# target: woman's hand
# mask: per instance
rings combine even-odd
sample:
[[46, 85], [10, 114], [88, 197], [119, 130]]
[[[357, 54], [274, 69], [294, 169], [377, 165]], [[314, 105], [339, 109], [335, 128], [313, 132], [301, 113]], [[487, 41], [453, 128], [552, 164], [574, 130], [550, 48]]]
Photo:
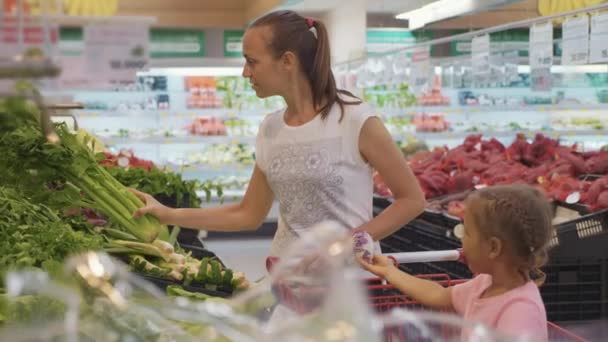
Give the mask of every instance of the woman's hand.
[[146, 214], [150, 214], [158, 218], [161, 224], [167, 224], [169, 220], [170, 215], [172, 208], [165, 206], [159, 202], [152, 196], [150, 195], [131, 188], [127, 189], [137, 196], [140, 200], [144, 202], [144, 207], [137, 210], [133, 213], [133, 218], [138, 218], [143, 216]]
[[359, 256], [357, 259], [361, 266], [366, 270], [376, 275], [381, 278], [386, 278], [389, 273], [396, 269], [393, 260], [385, 256], [379, 255], [374, 255], [371, 263], [369, 263]]

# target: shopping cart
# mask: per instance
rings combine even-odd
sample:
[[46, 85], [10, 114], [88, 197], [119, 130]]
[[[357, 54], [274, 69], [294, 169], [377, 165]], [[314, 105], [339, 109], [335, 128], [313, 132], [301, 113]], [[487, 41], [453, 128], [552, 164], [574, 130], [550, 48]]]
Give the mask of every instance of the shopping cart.
[[[378, 312], [386, 313], [395, 308], [406, 308], [410, 310], [420, 310], [421, 313], [430, 311], [410, 297], [400, 292], [395, 287], [376, 277], [363, 277], [369, 296], [371, 306]], [[300, 314], [311, 313], [319, 304], [319, 295], [325, 290], [314, 286], [310, 287], [300, 284], [294, 287], [294, 283], [278, 281], [273, 286], [273, 290], [281, 304]], [[425, 262], [454, 261], [466, 262], [462, 250], [446, 251], [414, 252], [384, 254], [398, 264]], [[409, 325], [384, 326], [384, 337], [386, 341], [420, 341], [427, 340], [411, 330]], [[553, 323], [548, 322], [548, 331], [549, 341], [585, 342], [586, 340], [564, 329]], [[453, 280], [446, 274], [424, 274], [416, 277], [434, 281], [445, 287], [450, 287], [468, 281], [463, 279]], [[456, 325], [450, 326], [431, 327], [447, 340], [460, 336], [462, 328]], [[279, 259], [276, 258], [267, 258], [266, 267], [270, 271]], [[310, 300], [314, 297], [318, 300]]]

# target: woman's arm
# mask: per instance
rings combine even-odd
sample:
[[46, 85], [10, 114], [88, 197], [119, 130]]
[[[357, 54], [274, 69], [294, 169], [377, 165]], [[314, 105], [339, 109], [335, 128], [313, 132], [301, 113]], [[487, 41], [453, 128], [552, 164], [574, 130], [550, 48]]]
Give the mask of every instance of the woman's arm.
[[240, 203], [225, 205], [209, 208], [188, 208], [176, 209], [167, 207], [161, 204], [150, 195], [138, 191], [134, 191], [146, 205], [134, 213], [135, 218], [148, 213], [154, 215], [163, 223], [196, 229], [201, 229], [213, 231], [230, 231], [255, 230], [261, 226], [272, 205], [273, 199], [273, 193], [264, 174], [256, 164], [246, 192]]
[[376, 117], [368, 118], [362, 128], [359, 139], [359, 148], [362, 155], [379, 174], [389, 187], [394, 196], [394, 202], [377, 216], [357, 229], [367, 231], [376, 241], [385, 238], [419, 215], [425, 208], [425, 198], [417, 180], [408, 165], [405, 159], [382, 122]]

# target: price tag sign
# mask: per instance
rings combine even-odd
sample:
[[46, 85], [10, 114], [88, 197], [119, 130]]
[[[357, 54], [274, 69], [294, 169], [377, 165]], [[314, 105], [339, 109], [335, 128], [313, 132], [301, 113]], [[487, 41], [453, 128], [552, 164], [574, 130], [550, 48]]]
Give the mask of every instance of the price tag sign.
[[488, 82], [489, 78], [490, 70], [490, 38], [488, 34], [484, 35], [473, 38], [472, 43], [472, 69], [474, 80], [477, 85], [484, 85]]
[[428, 46], [414, 50], [412, 53], [411, 58], [410, 86], [412, 91], [415, 95], [421, 95], [425, 90], [429, 88], [430, 84], [431, 67], [430, 62], [430, 50]]
[[144, 69], [149, 65], [149, 25], [132, 23], [126, 24], [115, 24], [93, 23], [84, 27], [83, 32], [85, 64], [85, 69], [92, 83], [102, 87], [132, 82], [137, 71]]
[[562, 65], [570, 65], [585, 64], [588, 62], [589, 52], [589, 19], [587, 15], [580, 17], [566, 19], [562, 26], [563, 30], [562, 57]]
[[546, 68], [551, 68], [553, 61], [553, 27], [551, 22], [543, 24], [537, 24], [533, 26], [530, 31], [530, 41], [529, 56], [531, 69]]
[[590, 54], [589, 59], [591, 63], [608, 62], [608, 13], [604, 13], [593, 15], [591, 18], [590, 50]]

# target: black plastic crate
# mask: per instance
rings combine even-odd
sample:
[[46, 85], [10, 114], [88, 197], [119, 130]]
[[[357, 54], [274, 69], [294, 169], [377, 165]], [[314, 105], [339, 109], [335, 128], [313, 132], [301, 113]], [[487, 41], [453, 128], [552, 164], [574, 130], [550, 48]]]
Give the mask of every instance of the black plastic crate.
[[546, 275], [546, 281], [540, 289], [546, 309], [549, 321], [572, 321], [600, 319], [608, 317], [608, 259], [577, 259], [567, 260], [551, 258], [549, 264], [542, 268]]
[[586, 215], [574, 220], [569, 221], [555, 226], [555, 231], [553, 239], [551, 241], [551, 254], [556, 258], [564, 259], [589, 258], [599, 258], [608, 259], [608, 226], [608, 210], [603, 210], [598, 212]]

